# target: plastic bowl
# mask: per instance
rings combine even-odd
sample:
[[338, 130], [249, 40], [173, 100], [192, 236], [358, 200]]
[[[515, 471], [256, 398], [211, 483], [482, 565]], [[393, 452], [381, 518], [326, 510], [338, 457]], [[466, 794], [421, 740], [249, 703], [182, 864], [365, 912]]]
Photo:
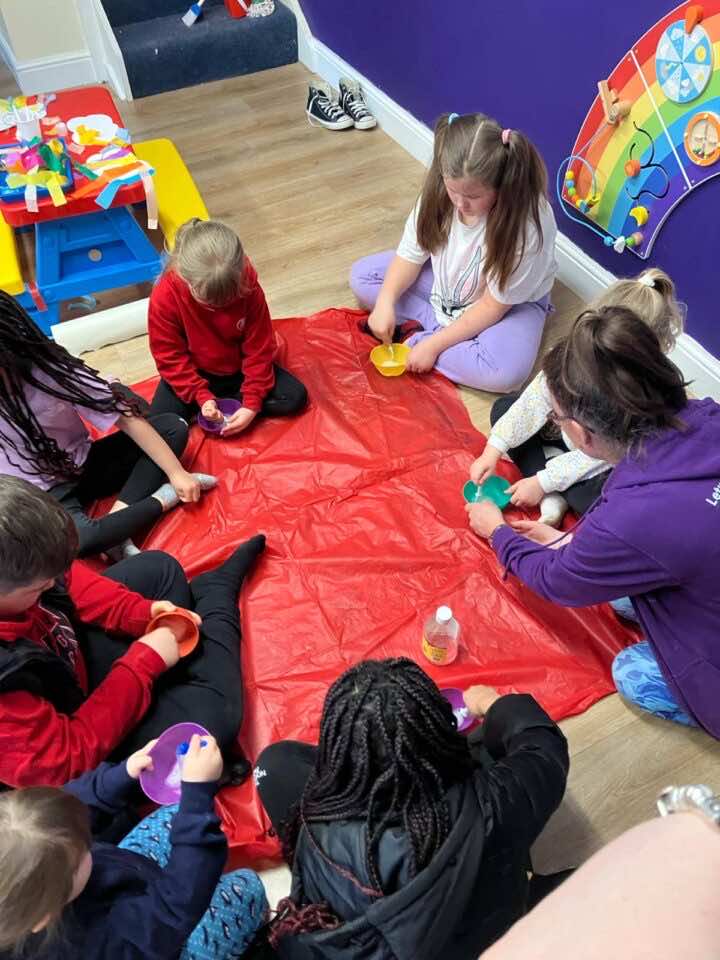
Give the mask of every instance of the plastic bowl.
[[191, 653], [197, 645], [199, 640], [199, 630], [198, 626], [190, 615], [188, 611], [181, 609], [172, 612], [162, 613], [151, 619], [146, 628], [148, 633], [160, 627], [166, 627], [172, 630], [178, 639], [178, 644], [180, 657], [184, 657]]
[[242, 402], [236, 399], [228, 398], [216, 400], [216, 404], [224, 419], [221, 421], [212, 421], [205, 418], [202, 414], [198, 414], [197, 421], [200, 426], [208, 433], [220, 433], [226, 424], [226, 419], [238, 411], [242, 406]]
[[485, 499], [492, 500], [500, 509], [504, 509], [510, 502], [511, 498], [507, 491], [511, 483], [504, 478], [492, 474], [479, 488], [473, 481], [468, 481], [463, 488], [463, 497], [469, 503], [475, 503]]
[[469, 728], [474, 723], [474, 718], [467, 708], [464, 701], [463, 691], [458, 688], [445, 688], [440, 690], [441, 693], [450, 704], [456, 719], [458, 732], [463, 732]]
[[153, 769], [141, 771], [139, 780], [142, 790], [150, 800], [162, 806], [179, 802], [181, 791], [181, 779], [180, 760], [177, 752], [180, 745], [190, 740], [193, 735], [210, 736], [209, 732], [197, 723], [186, 722], [171, 726], [163, 732], [150, 752], [153, 762]]
[[405, 372], [407, 360], [411, 348], [403, 344], [393, 344], [392, 348], [384, 343], [373, 348], [370, 354], [370, 360], [378, 372], [385, 377], [393, 377], [398, 376]]

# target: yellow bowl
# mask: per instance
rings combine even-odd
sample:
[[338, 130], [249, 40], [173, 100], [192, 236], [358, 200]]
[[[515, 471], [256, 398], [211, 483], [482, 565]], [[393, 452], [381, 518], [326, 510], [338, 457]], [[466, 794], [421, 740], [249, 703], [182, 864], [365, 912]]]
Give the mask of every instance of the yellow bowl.
[[398, 376], [405, 372], [406, 364], [410, 348], [404, 344], [393, 344], [392, 347], [382, 344], [374, 347], [370, 354], [370, 360], [381, 375], [388, 377], [393, 377]]

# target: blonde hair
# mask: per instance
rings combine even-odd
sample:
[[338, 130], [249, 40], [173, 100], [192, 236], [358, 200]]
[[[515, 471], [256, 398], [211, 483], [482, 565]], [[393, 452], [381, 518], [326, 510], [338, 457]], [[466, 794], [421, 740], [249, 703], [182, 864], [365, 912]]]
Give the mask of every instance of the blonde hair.
[[219, 221], [193, 218], [181, 226], [177, 232], [174, 247], [169, 256], [166, 269], [173, 271], [186, 281], [194, 298], [203, 304], [221, 308], [242, 294], [245, 259], [243, 247], [239, 237], [231, 228]]
[[492, 277], [500, 288], [504, 288], [525, 253], [528, 221], [532, 222], [541, 243], [540, 203], [547, 193], [547, 173], [543, 160], [530, 140], [521, 131], [502, 129], [496, 121], [479, 112], [460, 116], [444, 114], [436, 122], [433, 159], [422, 190], [417, 221], [417, 236], [420, 246], [429, 253], [435, 253], [447, 243], [453, 216], [453, 206], [442, 178], [474, 179], [497, 193], [496, 202], [486, 218], [484, 276]]
[[631, 310], [653, 330], [659, 341], [663, 352], [668, 353], [674, 348], [678, 336], [683, 332], [684, 322], [684, 308], [676, 299], [675, 286], [671, 278], [659, 268], [649, 268], [634, 278], [623, 278], [610, 285], [603, 294], [589, 305], [589, 309], [598, 310], [604, 307], [624, 307]]
[[0, 951], [19, 950], [34, 928], [51, 918], [43, 930], [48, 939], [55, 933], [63, 910], [72, 893], [75, 873], [91, 844], [91, 837], [88, 810], [78, 798], [57, 788], [33, 787], [0, 794]]

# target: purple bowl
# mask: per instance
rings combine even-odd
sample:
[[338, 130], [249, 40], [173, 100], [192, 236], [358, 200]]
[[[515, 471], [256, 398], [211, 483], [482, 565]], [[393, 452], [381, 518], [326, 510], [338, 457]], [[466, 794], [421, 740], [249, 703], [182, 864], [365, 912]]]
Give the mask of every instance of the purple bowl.
[[458, 688], [445, 688], [440, 690], [441, 693], [450, 704], [456, 719], [458, 732], [463, 732], [469, 728], [474, 723], [474, 717], [468, 710], [464, 702], [463, 691]]
[[[238, 411], [242, 406], [242, 402], [236, 399], [228, 398], [216, 400], [216, 405], [225, 418], [228, 418]], [[197, 422], [206, 432], [213, 433], [218, 433], [225, 427], [225, 421], [212, 421], [207, 419], [198, 413]]]
[[153, 770], [141, 771], [139, 779], [141, 788], [149, 799], [161, 806], [179, 802], [181, 791], [181, 774], [177, 749], [183, 742], [188, 742], [193, 735], [210, 736], [209, 732], [203, 727], [191, 721], [174, 725], [163, 732], [150, 752], [153, 760]]

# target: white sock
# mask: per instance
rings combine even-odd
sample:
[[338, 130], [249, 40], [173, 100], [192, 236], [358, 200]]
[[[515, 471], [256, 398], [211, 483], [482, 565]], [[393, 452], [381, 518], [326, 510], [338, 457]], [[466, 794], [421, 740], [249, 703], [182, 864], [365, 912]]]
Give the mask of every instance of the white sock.
[[142, 552], [131, 539], [126, 539], [120, 546], [122, 552], [123, 558], [127, 558], [138, 555]]
[[[177, 506], [180, 501], [176, 492], [171, 483], [167, 482], [159, 487], [152, 495], [155, 499], [159, 500], [165, 512]], [[193, 473], [192, 475], [199, 483], [202, 491], [206, 491], [215, 487], [218, 482], [217, 478], [212, 475], [201, 473]]]
[[564, 497], [558, 493], [551, 493], [544, 496], [540, 504], [540, 521], [554, 527], [558, 527], [568, 509], [568, 504]]

